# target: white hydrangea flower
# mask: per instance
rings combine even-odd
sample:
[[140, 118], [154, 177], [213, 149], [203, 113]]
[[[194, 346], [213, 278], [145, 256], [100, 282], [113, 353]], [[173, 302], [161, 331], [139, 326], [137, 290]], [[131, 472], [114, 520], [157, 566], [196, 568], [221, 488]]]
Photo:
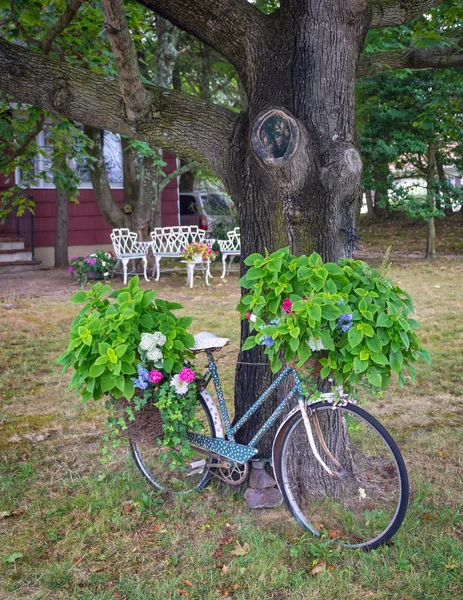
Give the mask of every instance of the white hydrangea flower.
[[105, 272], [103, 275], [104, 277], [108, 277], [109, 276], [109, 272]]
[[101, 261], [101, 264], [104, 266], [106, 266], [107, 263], [105, 261]]
[[155, 332], [153, 335], [154, 342], [157, 346], [162, 347], [166, 343], [167, 339], [165, 335], [160, 332]]
[[177, 394], [183, 395], [187, 393], [188, 389], [188, 383], [185, 381], [181, 379], [179, 374], [177, 374], [171, 379], [170, 384], [170, 385], [174, 387]]
[[323, 350], [324, 348], [321, 338], [315, 338], [311, 337], [307, 342], [307, 343], [313, 352], [314, 351]]
[[163, 356], [161, 351], [159, 349], [155, 347], [151, 347], [147, 352], [147, 359], [151, 361], [156, 362], [162, 360]]
[[141, 340], [139, 346], [140, 350], [148, 351], [151, 349], [158, 347], [162, 347], [166, 342], [166, 338], [163, 334], [159, 332], [152, 333], [154, 334], [148, 333], [142, 333]]

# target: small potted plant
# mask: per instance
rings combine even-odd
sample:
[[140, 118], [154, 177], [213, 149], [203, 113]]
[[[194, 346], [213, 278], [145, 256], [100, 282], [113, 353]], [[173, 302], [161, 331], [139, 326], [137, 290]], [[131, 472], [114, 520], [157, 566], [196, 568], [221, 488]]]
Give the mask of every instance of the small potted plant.
[[186, 331], [191, 322], [190, 317], [176, 317], [171, 311], [182, 307], [178, 304], [156, 298], [155, 292], [142, 290], [139, 286], [139, 278], [135, 275], [126, 287], [112, 292], [110, 286], [97, 283], [88, 292], [80, 291], [71, 298], [74, 303], [85, 304], [71, 325], [69, 346], [58, 359], [65, 371], [71, 367], [74, 371], [67, 390], [76, 389], [84, 401], [106, 398], [108, 408], [123, 408], [123, 417], [111, 417], [109, 421], [113, 429], [122, 429], [130, 438], [151, 435], [162, 440], [162, 444], [178, 452], [179, 460], [189, 453], [190, 446], [186, 436], [188, 430], [198, 430], [195, 420], [196, 394], [195, 374], [190, 361], [194, 358], [189, 348], [194, 345], [194, 337]]
[[336, 385], [349, 389], [354, 387], [364, 378], [375, 388], [385, 388], [393, 372], [398, 375], [400, 384], [404, 384], [406, 372], [413, 382], [416, 373], [412, 363], [420, 357], [430, 362], [429, 353], [421, 346], [414, 330], [420, 326], [412, 317], [413, 309], [411, 297], [388, 278], [387, 256], [379, 270], [372, 269], [366, 262], [344, 258], [335, 263], [323, 261], [318, 254], [298, 257], [291, 255], [287, 247], [267, 255], [253, 254], [245, 259], [248, 270], [239, 283], [250, 292], [242, 296], [238, 309], [244, 318], [251, 315], [250, 324], [251, 332], [256, 332], [247, 338], [243, 350], [249, 349], [260, 343], [264, 346], [274, 373], [282, 368], [283, 362], [302, 368], [319, 363], [321, 378], [331, 377]]
[[210, 245], [207, 243], [194, 242], [186, 245], [182, 253], [183, 259], [188, 262], [196, 262], [211, 261], [215, 259], [215, 255]]
[[89, 279], [109, 279], [113, 274], [116, 262], [112, 255], [102, 250], [98, 250], [89, 256], [73, 256], [70, 261], [70, 265], [68, 271], [72, 277], [76, 277], [77, 281], [83, 289]]

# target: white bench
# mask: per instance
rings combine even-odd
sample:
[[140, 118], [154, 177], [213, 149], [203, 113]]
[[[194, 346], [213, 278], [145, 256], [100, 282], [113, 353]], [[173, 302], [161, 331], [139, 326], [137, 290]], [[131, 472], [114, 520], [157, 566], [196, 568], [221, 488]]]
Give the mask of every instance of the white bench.
[[[163, 257], [172, 258], [181, 257], [185, 246], [189, 243], [202, 243], [206, 242], [212, 245], [214, 240], [205, 240], [205, 236], [206, 232], [196, 226], [174, 226], [170, 227], [159, 227], [154, 229], [151, 233], [151, 247], [155, 261], [152, 274], [156, 271], [156, 276], [155, 280], [159, 282], [160, 274], [160, 262]], [[207, 260], [207, 275], [210, 276], [210, 264]], [[190, 273], [187, 267], [188, 275], [188, 281], [190, 284]], [[206, 282], [208, 286], [208, 281], [206, 276]], [[191, 272], [191, 280], [193, 275]]]
[[128, 228], [124, 228], [120, 229], [113, 229], [110, 235], [117, 261], [116, 268], [119, 261], [123, 266], [123, 270], [124, 286], [127, 282], [127, 267], [130, 260], [134, 260], [141, 259], [143, 263], [145, 280], [149, 281], [147, 274], [147, 255], [151, 242], [145, 242], [137, 241], [137, 235], [135, 232], [131, 232]]
[[228, 274], [231, 270], [231, 266], [235, 256], [240, 256], [241, 252], [240, 245], [240, 229], [241, 228], [237, 227], [232, 230], [227, 232], [228, 240], [215, 240], [219, 245], [222, 254], [223, 272], [221, 276], [222, 280], [226, 274], [226, 261], [227, 257], [230, 257], [229, 261]]

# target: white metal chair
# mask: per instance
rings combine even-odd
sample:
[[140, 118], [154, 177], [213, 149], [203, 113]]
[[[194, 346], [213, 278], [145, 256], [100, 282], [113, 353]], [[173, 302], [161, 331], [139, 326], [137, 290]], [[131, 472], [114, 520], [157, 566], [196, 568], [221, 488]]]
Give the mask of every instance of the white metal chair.
[[231, 270], [231, 266], [235, 256], [240, 256], [241, 252], [240, 245], [240, 229], [241, 228], [237, 227], [232, 230], [227, 232], [228, 240], [216, 240], [219, 245], [222, 255], [223, 271], [221, 276], [222, 280], [225, 276], [227, 271], [226, 266], [226, 258], [230, 256], [228, 270], [228, 274]]
[[200, 229], [196, 226], [174, 226], [170, 227], [159, 227], [154, 229], [150, 234], [152, 239], [151, 246], [155, 260], [155, 264], [153, 268], [152, 277], [156, 269], [156, 276], [155, 281], [159, 281], [160, 275], [160, 262], [163, 257], [173, 258], [182, 256], [182, 253], [186, 245], [191, 242], [204, 242], [205, 235], [205, 231]]
[[134, 260], [141, 259], [143, 263], [144, 273], [144, 277], [146, 281], [149, 281], [147, 274], [147, 254], [151, 245], [151, 242], [145, 242], [137, 241], [137, 235], [135, 232], [131, 232], [128, 228], [123, 228], [121, 229], [113, 229], [110, 235], [117, 261], [122, 263], [123, 269], [124, 286], [127, 282], [127, 267], [130, 260]]

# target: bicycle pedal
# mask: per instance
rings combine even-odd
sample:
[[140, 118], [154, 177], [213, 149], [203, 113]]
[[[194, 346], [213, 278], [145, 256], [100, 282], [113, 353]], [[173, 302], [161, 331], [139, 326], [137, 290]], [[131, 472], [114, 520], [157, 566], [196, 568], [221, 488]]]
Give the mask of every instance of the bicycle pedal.
[[203, 459], [201, 460], [190, 463], [187, 468], [187, 476], [190, 476], [196, 474], [202, 474], [204, 471], [206, 464], [206, 460]]

